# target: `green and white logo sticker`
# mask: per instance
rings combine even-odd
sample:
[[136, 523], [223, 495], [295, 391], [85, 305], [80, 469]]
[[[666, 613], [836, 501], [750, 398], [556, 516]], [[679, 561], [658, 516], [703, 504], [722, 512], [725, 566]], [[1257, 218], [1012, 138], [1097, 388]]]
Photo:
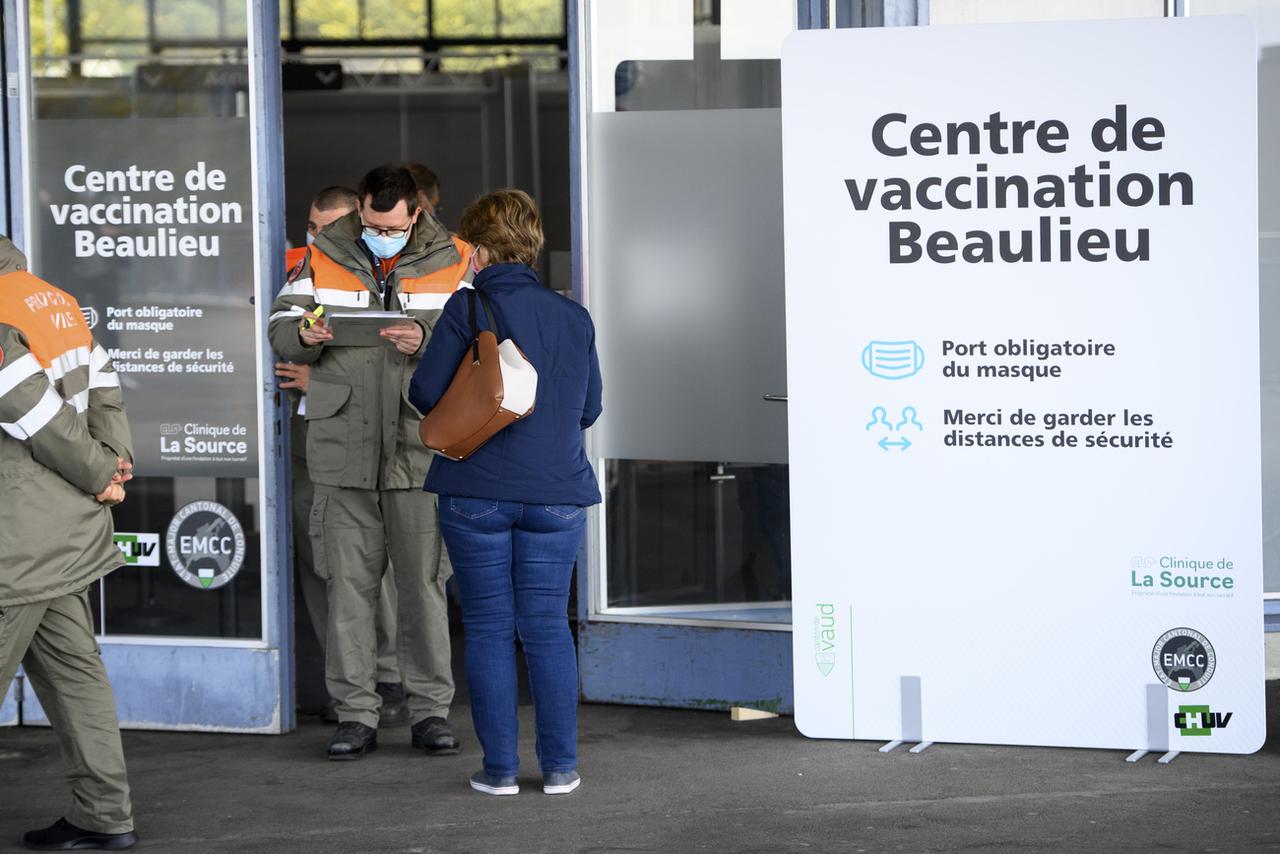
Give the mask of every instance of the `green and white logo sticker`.
[[113, 536], [113, 541], [124, 557], [125, 565], [130, 566], [137, 566], [158, 567], [160, 563], [159, 534], [150, 533], [140, 533], [116, 532]]
[[216, 589], [231, 581], [242, 567], [246, 551], [246, 540], [242, 526], [229, 509], [213, 501], [197, 501], [186, 505], [180, 509], [169, 524], [166, 535], [166, 550], [169, 561], [177, 576], [192, 587], [208, 590]]
[[813, 620], [815, 661], [818, 669], [822, 676], [829, 676], [834, 669], [836, 661], [835, 651], [836, 637], [836, 613], [834, 605], [821, 603], [817, 606], [817, 613]]

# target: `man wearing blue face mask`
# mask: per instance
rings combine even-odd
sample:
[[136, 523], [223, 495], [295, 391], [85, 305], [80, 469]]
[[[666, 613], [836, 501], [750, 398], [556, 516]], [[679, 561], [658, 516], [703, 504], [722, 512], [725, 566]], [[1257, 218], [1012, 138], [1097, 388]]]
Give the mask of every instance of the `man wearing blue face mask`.
[[[309, 471], [316, 488], [308, 524], [316, 573], [326, 580], [328, 592], [326, 684], [336, 703], [339, 726], [327, 749], [330, 759], [355, 759], [376, 749], [381, 698], [376, 690], [375, 604], [389, 557], [398, 592], [398, 642], [400, 671], [412, 721], [412, 743], [432, 754], [457, 752], [458, 742], [446, 721], [453, 695], [445, 585], [451, 572], [440, 537], [435, 497], [419, 490], [431, 457], [416, 435], [419, 416], [404, 394], [443, 305], [462, 282], [470, 262], [470, 246], [458, 246], [438, 222], [421, 214], [412, 177], [403, 168], [387, 165], [372, 170], [359, 182], [359, 207], [321, 232], [276, 298], [268, 332], [274, 350], [287, 361], [311, 365], [306, 412]], [[332, 332], [316, 312], [321, 305], [327, 312], [404, 311], [413, 322], [383, 330], [383, 344], [374, 346], [335, 346]]]

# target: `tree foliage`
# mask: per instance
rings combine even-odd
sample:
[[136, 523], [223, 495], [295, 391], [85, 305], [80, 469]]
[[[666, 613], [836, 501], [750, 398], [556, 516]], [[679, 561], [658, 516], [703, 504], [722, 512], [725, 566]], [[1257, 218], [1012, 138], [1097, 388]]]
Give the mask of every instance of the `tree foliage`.
[[[280, 0], [282, 25], [288, 36], [311, 40], [342, 39], [423, 39], [434, 33], [435, 37], [454, 39], [481, 38], [555, 37], [564, 34], [563, 0], [433, 0], [434, 27], [428, 28], [426, 0], [364, 0], [363, 22], [358, 0]], [[239, 0], [157, 0], [154, 23], [157, 41], [241, 39], [246, 35], [245, 4]], [[147, 0], [80, 0], [80, 32], [86, 48], [95, 53], [136, 53], [99, 41], [125, 39], [145, 44], [150, 38]], [[70, 50], [67, 0], [30, 0], [31, 45], [36, 56], [65, 56]], [[298, 27], [296, 35], [287, 32], [291, 2]]]

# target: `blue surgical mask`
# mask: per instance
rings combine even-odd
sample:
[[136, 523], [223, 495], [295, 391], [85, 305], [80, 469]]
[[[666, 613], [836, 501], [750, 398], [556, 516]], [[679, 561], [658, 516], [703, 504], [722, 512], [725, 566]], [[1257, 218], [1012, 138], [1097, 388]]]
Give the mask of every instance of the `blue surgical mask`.
[[400, 253], [407, 244], [408, 234], [395, 238], [379, 235], [370, 235], [362, 232], [362, 239], [375, 256], [381, 259], [389, 259]]

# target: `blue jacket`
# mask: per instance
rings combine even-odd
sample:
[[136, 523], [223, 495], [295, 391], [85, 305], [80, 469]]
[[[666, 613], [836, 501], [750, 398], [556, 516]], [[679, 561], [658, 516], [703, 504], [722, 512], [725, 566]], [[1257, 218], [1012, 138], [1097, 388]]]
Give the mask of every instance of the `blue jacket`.
[[[519, 263], [488, 266], [475, 277], [474, 286], [491, 299], [499, 341], [512, 337], [538, 372], [534, 413], [499, 432], [465, 461], [453, 461], [436, 454], [428, 472], [424, 489], [439, 494], [540, 504], [592, 505], [602, 501], [596, 477], [584, 451], [583, 432], [600, 416], [602, 384], [596, 350], [594, 325], [586, 309], [543, 286], [532, 269]], [[447, 301], [410, 383], [409, 400], [424, 416], [442, 398], [470, 344], [470, 319], [466, 289], [460, 289]], [[477, 299], [479, 329], [488, 327], [482, 306]]]

